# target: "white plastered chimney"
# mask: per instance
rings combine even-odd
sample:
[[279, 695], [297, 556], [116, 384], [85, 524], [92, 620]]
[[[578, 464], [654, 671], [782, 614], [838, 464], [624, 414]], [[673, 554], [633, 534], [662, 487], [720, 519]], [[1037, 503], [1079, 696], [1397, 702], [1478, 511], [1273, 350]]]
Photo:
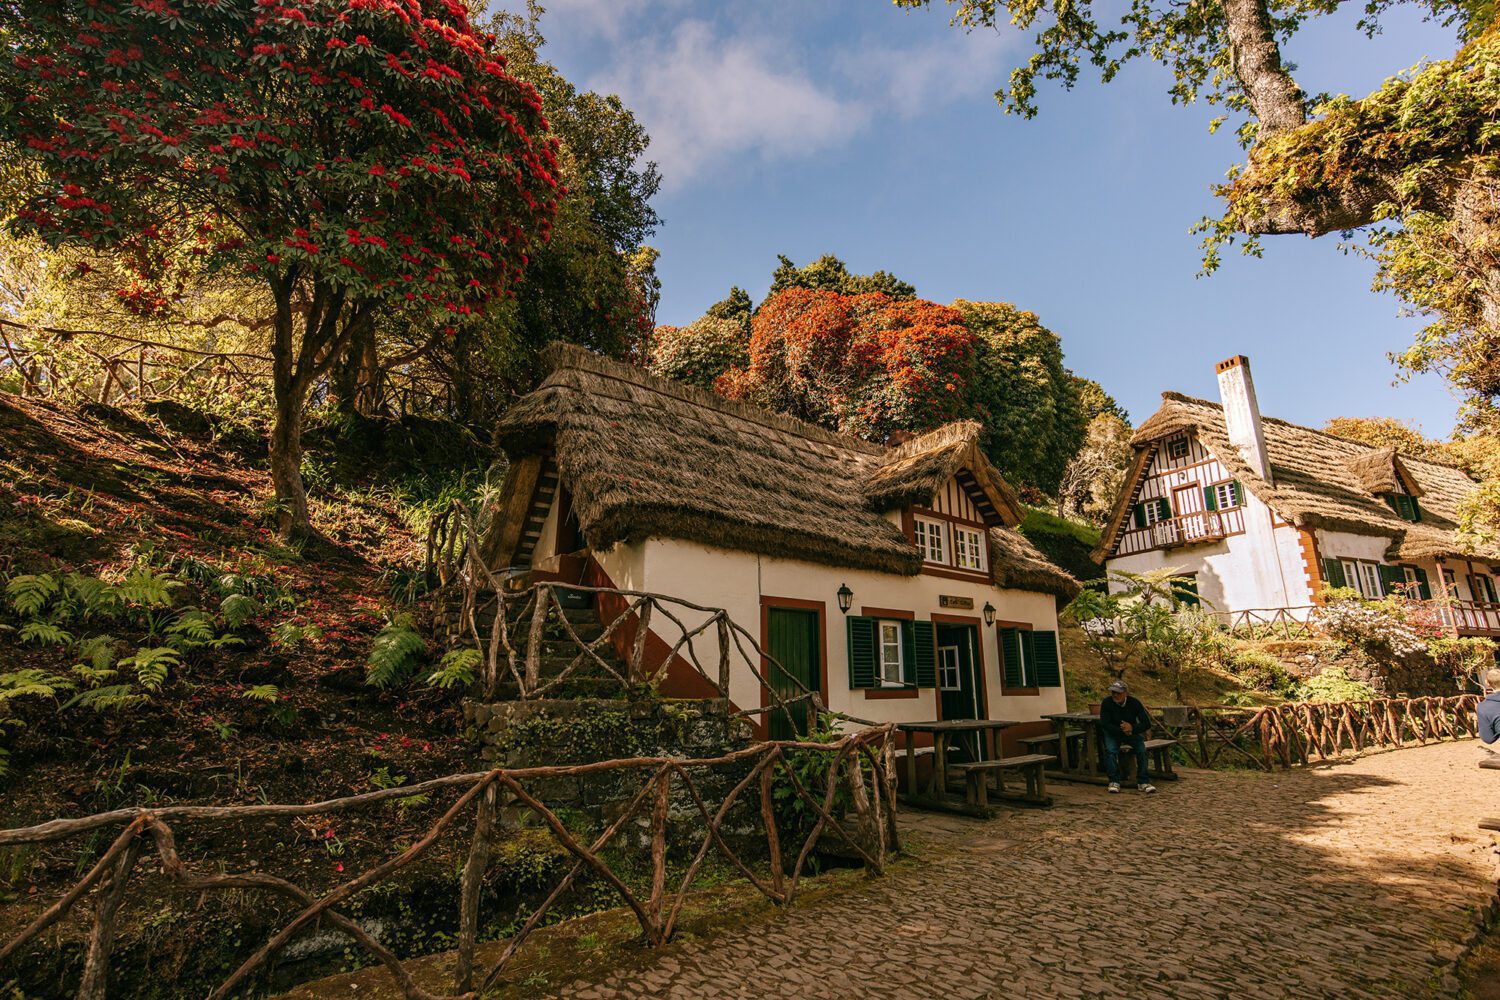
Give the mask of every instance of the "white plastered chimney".
[[1216, 367], [1220, 395], [1229, 439], [1253, 471], [1268, 484], [1272, 483], [1272, 476], [1267, 454], [1264, 432], [1248, 358], [1241, 354], [1219, 363]]

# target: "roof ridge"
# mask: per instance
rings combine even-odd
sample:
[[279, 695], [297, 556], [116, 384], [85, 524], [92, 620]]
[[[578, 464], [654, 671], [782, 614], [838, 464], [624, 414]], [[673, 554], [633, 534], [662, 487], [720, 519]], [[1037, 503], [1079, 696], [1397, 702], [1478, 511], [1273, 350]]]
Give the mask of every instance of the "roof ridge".
[[[1262, 415], [1262, 421], [1274, 423], [1297, 430], [1318, 435], [1343, 443], [1375, 451], [1387, 448], [1394, 449], [1395, 456], [1405, 460], [1420, 462], [1440, 468], [1447, 468], [1469, 475], [1468, 471], [1456, 462], [1415, 455], [1404, 451], [1394, 445], [1374, 445], [1325, 430], [1295, 423], [1283, 418]], [[1222, 403], [1168, 390], [1161, 393], [1163, 402], [1180, 402], [1204, 405], [1222, 411]]]
[[552, 373], [569, 368], [583, 369], [601, 377], [610, 378], [671, 397], [688, 404], [714, 410], [774, 429], [797, 435], [814, 442], [856, 450], [873, 457], [880, 457], [887, 451], [885, 447], [849, 434], [839, 433], [744, 401], [728, 399], [713, 392], [653, 374], [638, 366], [612, 359], [575, 344], [555, 341], [544, 349], [543, 356]]

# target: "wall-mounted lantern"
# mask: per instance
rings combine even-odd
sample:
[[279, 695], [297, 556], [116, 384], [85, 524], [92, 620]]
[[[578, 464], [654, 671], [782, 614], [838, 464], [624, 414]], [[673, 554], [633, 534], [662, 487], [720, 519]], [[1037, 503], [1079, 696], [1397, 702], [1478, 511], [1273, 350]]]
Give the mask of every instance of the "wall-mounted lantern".
[[986, 626], [991, 626], [995, 623], [996, 610], [992, 603], [987, 602], [983, 609], [983, 616]]
[[845, 584], [841, 584], [837, 594], [838, 605], [840, 609], [841, 613], [847, 614], [850, 610], [852, 605], [853, 591]]

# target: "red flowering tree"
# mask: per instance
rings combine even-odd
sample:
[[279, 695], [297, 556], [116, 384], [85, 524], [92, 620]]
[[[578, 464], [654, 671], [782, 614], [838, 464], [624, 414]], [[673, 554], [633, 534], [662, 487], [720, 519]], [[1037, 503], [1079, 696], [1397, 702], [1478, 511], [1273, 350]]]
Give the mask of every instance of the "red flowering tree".
[[848, 295], [793, 286], [767, 300], [753, 318], [749, 365], [727, 372], [715, 383], [718, 391], [733, 398], [749, 399], [822, 425], [882, 441], [896, 430], [924, 431], [964, 414], [966, 380], [972, 363], [974, 339], [957, 310], [920, 299], [894, 299], [882, 293]]
[[458, 0], [13, 0], [0, 7], [0, 141], [25, 160], [13, 230], [36, 234], [54, 246], [82, 246], [126, 256], [140, 279], [120, 295], [142, 313], [170, 309], [173, 272], [187, 263], [206, 272], [256, 276], [274, 298], [275, 418], [270, 440], [272, 477], [282, 508], [283, 533], [306, 531], [309, 523], [300, 469], [302, 417], [307, 398], [353, 341], [384, 311], [400, 310], [435, 342], [462, 317], [481, 310], [519, 281], [533, 240], [547, 237], [557, 200], [556, 164], [537, 92], [509, 74], [491, 39], [475, 31]]

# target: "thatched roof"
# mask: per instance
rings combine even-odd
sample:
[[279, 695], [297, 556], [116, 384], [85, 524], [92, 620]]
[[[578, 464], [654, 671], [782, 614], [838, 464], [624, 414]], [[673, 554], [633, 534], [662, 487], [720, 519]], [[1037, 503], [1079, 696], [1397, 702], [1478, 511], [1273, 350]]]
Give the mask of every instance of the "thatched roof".
[[992, 551], [1008, 553], [994, 576], [1000, 585], [1068, 595], [1078, 584], [1029, 546], [1014, 529], [1019, 517], [1011, 489], [974, 447], [979, 425], [957, 423], [891, 450], [650, 374], [570, 345], [553, 344], [544, 355], [551, 372], [537, 389], [514, 405], [498, 427], [497, 442], [513, 460], [551, 450], [587, 540], [594, 549], [656, 536], [837, 566], [914, 575], [921, 569], [920, 555], [888, 513], [910, 503], [927, 504], [960, 462], [975, 460], [970, 469], [1003, 518], [991, 529]]
[[[1317, 528], [1393, 538], [1387, 556], [1395, 561], [1466, 556], [1500, 560], [1500, 548], [1465, 549], [1457, 537], [1457, 505], [1478, 484], [1457, 467], [1380, 448], [1274, 418], [1262, 418], [1274, 487], [1255, 474], [1229, 440], [1220, 404], [1167, 392], [1159, 410], [1138, 428], [1132, 442], [1144, 451], [1163, 438], [1184, 430], [1191, 431], [1231, 474], [1286, 521], [1298, 527]], [[1420, 497], [1421, 522], [1403, 521], [1379, 495], [1392, 491], [1399, 476], [1406, 488]], [[1100, 552], [1112, 549], [1131, 498], [1129, 489], [1122, 496]]]

